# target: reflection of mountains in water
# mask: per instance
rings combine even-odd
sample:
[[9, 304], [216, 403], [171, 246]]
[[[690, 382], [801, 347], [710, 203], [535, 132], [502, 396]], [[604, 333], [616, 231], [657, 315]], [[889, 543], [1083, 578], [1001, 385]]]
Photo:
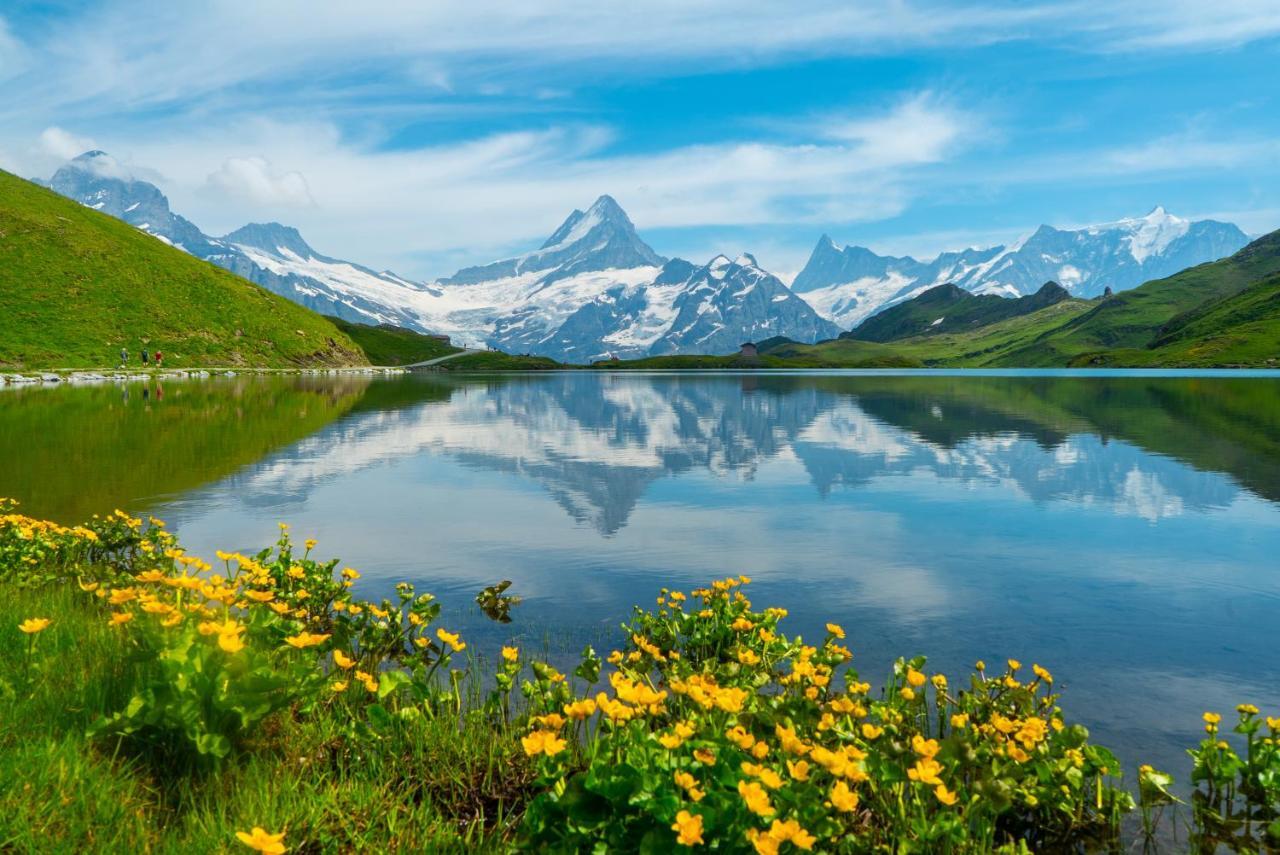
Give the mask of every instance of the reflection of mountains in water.
[[[611, 375], [575, 373], [498, 379], [409, 378], [392, 390], [370, 388], [384, 399], [307, 438], [248, 473], [249, 491], [302, 497], [317, 483], [393, 459], [427, 453], [445, 455], [475, 468], [518, 474], [541, 483], [569, 515], [607, 535], [620, 531], [651, 481], [696, 470], [747, 480], [768, 459], [793, 457], [824, 496], [836, 486], [857, 487], [882, 476], [931, 472], [937, 478], [1007, 486], [1036, 502], [1071, 501], [1150, 519], [1227, 505], [1240, 488], [1214, 470], [1227, 472], [1264, 497], [1277, 499], [1277, 430], [1264, 426], [1280, 412], [1274, 381], [1096, 378]], [[1268, 417], [1258, 413], [1260, 387], [1269, 389]]]

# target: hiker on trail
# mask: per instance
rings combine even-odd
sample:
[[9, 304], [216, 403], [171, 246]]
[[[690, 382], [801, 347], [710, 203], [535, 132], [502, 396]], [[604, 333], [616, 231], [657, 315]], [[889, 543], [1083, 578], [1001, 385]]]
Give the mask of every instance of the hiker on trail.
[[154, 354], [154, 362], [156, 367], [159, 368], [162, 366], [163, 355], [161, 351], [157, 350]]
[[148, 365], [148, 352], [145, 348], [141, 352], [141, 361], [143, 366]]
[[119, 368], [123, 369], [127, 366], [128, 360], [128, 354], [126, 348], [122, 347], [120, 354], [120, 361]]

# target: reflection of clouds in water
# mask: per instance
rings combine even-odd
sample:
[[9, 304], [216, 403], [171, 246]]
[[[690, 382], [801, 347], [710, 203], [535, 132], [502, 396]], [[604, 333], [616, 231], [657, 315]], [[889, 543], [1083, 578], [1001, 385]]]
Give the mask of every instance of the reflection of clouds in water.
[[1179, 496], [1171, 494], [1157, 474], [1141, 471], [1136, 465], [1125, 474], [1122, 491], [1115, 504], [1116, 512], [1133, 514], [1154, 523], [1163, 518], [1182, 515], [1183, 503]]

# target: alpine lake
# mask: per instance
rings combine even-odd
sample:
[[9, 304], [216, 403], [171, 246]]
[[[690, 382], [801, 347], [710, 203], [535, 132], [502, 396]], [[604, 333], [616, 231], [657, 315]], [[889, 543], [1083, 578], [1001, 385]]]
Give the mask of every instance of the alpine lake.
[[[1203, 712], [1250, 702], [1275, 715], [1280, 703], [1280, 372], [954, 372], [640, 373], [576, 371], [543, 374], [235, 377], [181, 382], [0, 390], [0, 495], [18, 498], [25, 513], [72, 523], [119, 508], [164, 519], [190, 552], [212, 560], [215, 549], [253, 553], [273, 543], [287, 521], [295, 539], [318, 538], [317, 554], [360, 569], [364, 596], [380, 596], [404, 579], [441, 598], [448, 619], [484, 658], [510, 640], [570, 666], [585, 645], [611, 651], [634, 604], [652, 606], [661, 588], [688, 590], [722, 576], [747, 574], [753, 603], [786, 607], [785, 630], [818, 640], [828, 620], [844, 625], [860, 677], [878, 685], [898, 656], [929, 655], [929, 668], [963, 679], [976, 661], [1039, 663], [1054, 673], [1066, 713], [1122, 758], [1129, 778], [1140, 761], [1174, 772], [1184, 787]], [[501, 579], [523, 600], [507, 625], [489, 622], [472, 602], [478, 590]]]

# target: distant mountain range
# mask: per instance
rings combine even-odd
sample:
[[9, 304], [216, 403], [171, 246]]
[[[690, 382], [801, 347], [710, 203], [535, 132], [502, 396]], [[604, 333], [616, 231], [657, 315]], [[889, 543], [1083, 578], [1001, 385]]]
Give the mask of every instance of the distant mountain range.
[[131, 177], [109, 154], [92, 150], [59, 168], [47, 186], [85, 205], [117, 217], [174, 246], [227, 269], [318, 312], [361, 323], [390, 324], [453, 336], [456, 341], [581, 363], [602, 359], [735, 351], [740, 343], [782, 336], [800, 343], [831, 339], [879, 311], [947, 283], [974, 294], [1013, 297], [1036, 294], [1047, 281], [1056, 281], [1072, 296], [1094, 297], [1109, 288], [1116, 292], [1234, 252], [1248, 240], [1233, 224], [1180, 219], [1158, 208], [1146, 216], [1072, 231], [1044, 226], [1016, 245], [943, 253], [930, 262], [878, 255], [863, 247], [838, 247], [824, 235], [791, 287], [760, 267], [753, 255], [717, 256], [704, 264], [661, 257], [641, 239], [627, 215], [610, 196], [602, 196], [586, 211], [575, 210], [536, 251], [465, 269], [430, 284], [317, 253], [294, 228], [274, 223], [249, 225], [220, 237], [210, 236], [173, 211], [157, 186]]
[[825, 317], [848, 329], [884, 308], [942, 284], [954, 284], [970, 292], [1014, 297], [1033, 294], [1047, 281], [1058, 282], [1074, 296], [1090, 298], [1102, 295], [1106, 290], [1121, 291], [1233, 253], [1248, 243], [1248, 236], [1233, 224], [1209, 220], [1192, 221], [1171, 215], [1158, 206], [1146, 216], [1066, 231], [1042, 224], [1031, 236], [1013, 245], [942, 253], [927, 263], [908, 257], [881, 256], [861, 246], [838, 247], [824, 234], [791, 287]]

